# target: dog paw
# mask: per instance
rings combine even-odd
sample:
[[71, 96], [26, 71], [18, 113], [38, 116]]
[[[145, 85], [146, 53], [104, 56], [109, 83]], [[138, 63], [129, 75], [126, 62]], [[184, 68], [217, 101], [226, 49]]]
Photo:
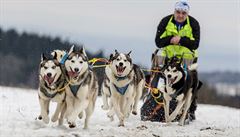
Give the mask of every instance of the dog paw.
[[100, 107], [104, 110], [108, 110], [109, 108], [109, 106], [107, 105], [103, 105]]
[[59, 119], [58, 124], [59, 126], [63, 125], [63, 119]]
[[124, 123], [119, 123], [118, 127], [124, 127], [125, 126]]
[[43, 122], [46, 124], [50, 123], [49, 122], [49, 117], [48, 116], [46, 117], [42, 117]]
[[79, 119], [82, 119], [83, 117], [83, 112], [80, 112], [78, 116]]
[[137, 115], [137, 112], [136, 111], [132, 111], [133, 116], [134, 115]]
[[69, 126], [69, 128], [75, 128], [76, 126], [77, 125], [73, 122], [68, 122]]
[[58, 119], [58, 117], [57, 116], [53, 116], [51, 119], [52, 122], [56, 122]]
[[37, 120], [42, 120], [42, 116], [41, 115], [37, 117], [36, 120], [39, 119]]

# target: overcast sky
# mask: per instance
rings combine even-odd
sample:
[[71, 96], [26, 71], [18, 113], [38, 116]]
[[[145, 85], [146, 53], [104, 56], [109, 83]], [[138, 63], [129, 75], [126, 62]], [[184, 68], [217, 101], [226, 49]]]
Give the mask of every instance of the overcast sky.
[[[132, 50], [133, 61], [146, 66], [150, 65], [151, 54], [156, 48], [154, 41], [157, 27], [161, 19], [165, 16], [173, 13], [176, 0], [0, 0], [0, 26], [5, 30], [10, 28], [14, 28], [21, 32], [25, 31], [37, 33], [43, 35], [58, 36], [65, 40], [67, 39], [73, 42], [80, 42], [84, 44], [86, 49], [95, 53], [102, 48], [107, 56], [116, 49], [123, 53]], [[199, 71], [226, 71], [231, 70], [240, 72], [240, 0], [188, 0], [190, 7], [190, 15], [194, 16], [199, 21], [201, 28], [201, 37], [199, 49]]]

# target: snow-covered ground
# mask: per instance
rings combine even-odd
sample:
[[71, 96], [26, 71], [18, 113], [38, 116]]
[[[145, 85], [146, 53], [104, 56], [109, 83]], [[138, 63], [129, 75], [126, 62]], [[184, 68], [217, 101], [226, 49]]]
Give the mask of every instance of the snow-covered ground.
[[[140, 115], [135, 116], [131, 115], [127, 120], [124, 127], [117, 127], [118, 122], [117, 118], [112, 122], [110, 122], [106, 115], [106, 111], [101, 110], [102, 100], [98, 98], [95, 110], [90, 120], [89, 129], [86, 130], [82, 129], [83, 125], [83, 120], [77, 120], [77, 128], [73, 129], [69, 129], [66, 124], [63, 126], [58, 126], [57, 123], [51, 123], [46, 125], [41, 121], [34, 120], [39, 115], [40, 109], [38, 102], [37, 90], [22, 89], [5, 87], [0, 87], [0, 137], [20, 137], [24, 136], [29, 137], [33, 136], [36, 137], [40, 136], [43, 137], [77, 137], [90, 136], [99, 137], [103, 136], [108, 137], [128, 137], [126, 136], [135, 137], [159, 137], [188, 136], [207, 137], [205, 136], [240, 137], [240, 110], [228, 107], [207, 105], [199, 105], [197, 112], [196, 111], [197, 120], [185, 126], [178, 126], [176, 122], [169, 125], [157, 122], [146, 122], [140, 121]], [[52, 113], [55, 105], [53, 104], [49, 112]]]

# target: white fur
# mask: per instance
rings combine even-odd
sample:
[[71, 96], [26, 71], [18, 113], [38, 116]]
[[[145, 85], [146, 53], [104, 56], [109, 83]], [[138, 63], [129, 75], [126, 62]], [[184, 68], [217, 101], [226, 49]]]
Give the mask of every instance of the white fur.
[[168, 123], [174, 120], [179, 113], [183, 110], [183, 113], [179, 122], [179, 125], [184, 125], [184, 123], [187, 113], [192, 101], [192, 88], [188, 89], [188, 91], [186, 97], [185, 97], [183, 93], [179, 95], [176, 97], [177, 103], [177, 105], [174, 111], [169, 116], [169, 108], [170, 108], [169, 104], [172, 99], [173, 98], [169, 96], [177, 91], [171, 87], [174, 83], [176, 83], [183, 77], [181, 76], [183, 76], [180, 71], [174, 72], [172, 71], [176, 70], [175, 66], [174, 68], [169, 67], [168, 70], [165, 70], [164, 73], [166, 77], [166, 82], [167, 80], [168, 82], [168, 78], [167, 75], [172, 75], [173, 77], [177, 76], [178, 77], [173, 84], [170, 84], [167, 82], [166, 83], [166, 91], [163, 93], [164, 99], [165, 106], [164, 104], [165, 117], [166, 123]]
[[[40, 117], [41, 115], [42, 119], [46, 124], [49, 123], [49, 119], [48, 114], [50, 101], [57, 102], [57, 107], [54, 114], [51, 119], [53, 121], [51, 122], [56, 122], [58, 119], [59, 125], [62, 125], [63, 123], [63, 118], [65, 111], [65, 101], [64, 103], [65, 98], [65, 94], [64, 90], [63, 93], [59, 94], [57, 94], [54, 98], [50, 98], [44, 95], [40, 90], [40, 88], [39, 87], [38, 93], [39, 97], [39, 101], [41, 112]], [[53, 69], [52, 67], [55, 66], [53, 62], [51, 61], [49, 61], [45, 63], [44, 67], [41, 67], [40, 70], [40, 74], [39, 79], [40, 81], [40, 85], [45, 83], [43, 82], [46, 82], [48, 86], [48, 87], [53, 89], [55, 90], [53, 90], [46, 88], [45, 89], [49, 94], [53, 94], [57, 92], [54, 84], [61, 74], [62, 73], [60, 67], [57, 67]], [[55, 78], [51, 85], [43, 79], [44, 75], [47, 75], [47, 73], [51, 73]], [[59, 114], [61, 114], [60, 117], [59, 119]], [[42, 60], [43, 62], [43, 59]]]
[[[133, 67], [131, 63], [127, 61], [127, 59], [125, 55], [121, 53], [117, 58], [111, 62], [109, 68], [106, 69], [106, 73], [108, 77], [110, 80], [110, 91], [112, 95], [111, 94], [110, 103], [110, 110], [108, 113], [108, 117], [109, 117], [113, 120], [114, 111], [117, 116], [119, 120], [119, 126], [124, 126], [124, 122], [125, 120], [129, 115], [131, 111], [135, 114], [136, 114], [137, 110], [137, 106], [138, 102], [140, 99], [144, 85], [144, 79], [140, 81], [137, 85], [131, 84], [132, 81], [135, 74], [131, 67]], [[125, 87], [128, 83], [129, 85], [124, 95], [121, 95], [116, 89], [114, 85], [114, 84], [118, 87]], [[123, 63], [123, 67], [125, 67], [125, 70], [121, 73], [117, 72], [116, 66], [120, 66], [120, 63]], [[129, 77], [122, 80], [118, 80], [117, 81], [116, 76], [123, 77], [127, 76]]]
[[[75, 69], [79, 69], [79, 73], [77, 78], [70, 79], [71, 83], [71, 85], [78, 85], [82, 83], [85, 79], [85, 78], [79, 80], [79, 77], [87, 73], [90, 73], [88, 74], [93, 76], [90, 82], [84, 85], [81, 85], [77, 92], [76, 96], [73, 95], [69, 86], [67, 86], [66, 91], [66, 104], [67, 102], [66, 118], [67, 120], [71, 126], [76, 126], [75, 122], [78, 116], [82, 116], [82, 112], [85, 112], [86, 116], [85, 118], [84, 129], [88, 128], [88, 125], [89, 119], [92, 114], [94, 110], [95, 102], [97, 97], [98, 91], [97, 81], [94, 77], [92, 73], [93, 72], [88, 69], [88, 65], [87, 61], [84, 61], [81, 56], [76, 55], [71, 58], [71, 60], [66, 60], [65, 65], [67, 71], [70, 71]], [[94, 88], [93, 85], [97, 85]]]

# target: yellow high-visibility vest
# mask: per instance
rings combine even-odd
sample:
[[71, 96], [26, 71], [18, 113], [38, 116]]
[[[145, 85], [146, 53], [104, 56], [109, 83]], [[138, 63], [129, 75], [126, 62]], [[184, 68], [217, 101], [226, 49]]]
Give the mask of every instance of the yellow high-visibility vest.
[[[187, 21], [186, 25], [183, 26], [178, 32], [177, 27], [174, 23], [172, 23], [173, 16], [172, 16], [169, 21], [164, 32], [160, 37], [161, 38], [163, 38], [169, 36], [178, 36], [182, 37], [186, 36], [187, 37], [191, 39], [189, 40], [194, 40], [194, 38], [192, 33], [192, 29], [190, 25], [189, 17], [187, 17]], [[174, 57], [172, 56], [182, 57], [183, 54], [183, 58], [188, 59], [192, 59], [199, 56], [196, 50], [194, 50], [192, 51], [185, 47], [181, 45], [169, 45], [165, 47], [162, 50], [166, 52], [162, 52], [162, 56], [167, 56], [169, 58]]]

